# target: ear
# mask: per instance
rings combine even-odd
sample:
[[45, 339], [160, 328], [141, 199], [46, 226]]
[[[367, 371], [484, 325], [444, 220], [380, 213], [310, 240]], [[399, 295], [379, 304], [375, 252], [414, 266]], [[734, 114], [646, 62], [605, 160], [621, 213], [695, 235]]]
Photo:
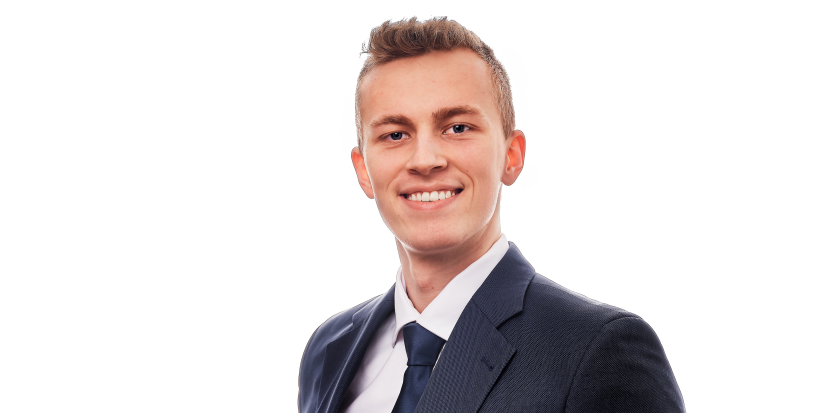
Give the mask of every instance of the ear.
[[368, 198], [374, 199], [374, 194], [370, 179], [365, 165], [365, 161], [360, 149], [358, 147], [354, 147], [351, 152], [351, 157], [358, 181], [362, 189]]
[[516, 180], [520, 174], [523, 168], [526, 148], [526, 138], [523, 132], [519, 130], [514, 130], [514, 131], [508, 140], [507, 156], [507, 161], [502, 176], [502, 183], [508, 186], [512, 185]]

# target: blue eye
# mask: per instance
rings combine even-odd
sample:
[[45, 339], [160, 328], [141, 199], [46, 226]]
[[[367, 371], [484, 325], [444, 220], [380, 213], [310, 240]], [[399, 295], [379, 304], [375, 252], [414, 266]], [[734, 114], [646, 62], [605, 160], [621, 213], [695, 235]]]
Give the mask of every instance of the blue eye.
[[389, 133], [389, 137], [393, 140], [396, 141], [402, 139], [403, 135], [403, 133], [399, 132], [394, 132], [390, 134]]
[[467, 128], [466, 125], [460, 125], [462, 124], [452, 126], [453, 133], [461, 133], [465, 132]]

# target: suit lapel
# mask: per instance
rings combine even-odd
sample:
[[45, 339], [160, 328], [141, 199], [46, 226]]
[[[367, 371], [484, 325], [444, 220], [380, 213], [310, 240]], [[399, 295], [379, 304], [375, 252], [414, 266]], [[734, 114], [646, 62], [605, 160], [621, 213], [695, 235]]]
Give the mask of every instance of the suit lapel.
[[516, 351], [489, 321], [475, 304], [471, 301], [465, 309], [439, 359], [415, 412], [476, 412], [483, 402], [495, 382]]
[[319, 396], [318, 413], [336, 413], [359, 367], [371, 339], [379, 326], [394, 309], [394, 285], [387, 293], [367, 305], [353, 315], [351, 328], [332, 341], [327, 346], [325, 351]]
[[500, 375], [517, 351], [498, 330], [499, 326], [522, 310], [524, 295], [535, 271], [511, 242], [507, 253], [493, 270], [465, 308], [451, 334], [439, 359], [417, 408], [416, 413], [435, 412], [477, 412]]

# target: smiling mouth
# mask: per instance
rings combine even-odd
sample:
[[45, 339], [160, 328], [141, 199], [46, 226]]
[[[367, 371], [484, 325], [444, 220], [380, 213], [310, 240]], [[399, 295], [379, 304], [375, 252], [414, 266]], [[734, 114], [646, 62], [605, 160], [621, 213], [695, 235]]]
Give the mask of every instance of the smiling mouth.
[[443, 190], [427, 192], [419, 192], [408, 194], [402, 194], [407, 200], [423, 202], [433, 202], [446, 199], [458, 195], [463, 191], [459, 188], [454, 190]]

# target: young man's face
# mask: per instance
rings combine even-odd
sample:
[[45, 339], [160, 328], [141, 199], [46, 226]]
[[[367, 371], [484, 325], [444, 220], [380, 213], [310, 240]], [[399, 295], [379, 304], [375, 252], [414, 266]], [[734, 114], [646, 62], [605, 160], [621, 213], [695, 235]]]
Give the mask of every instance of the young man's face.
[[[492, 92], [490, 72], [485, 62], [471, 50], [460, 49], [447, 52], [433, 52], [421, 56], [396, 60], [373, 68], [363, 80], [360, 104], [362, 126], [363, 150], [354, 149], [352, 155], [359, 181], [367, 196], [375, 199], [382, 218], [396, 237], [407, 249], [422, 253], [446, 251], [493, 232], [498, 233], [497, 213], [501, 184], [512, 185], [521, 170], [524, 151], [524, 136], [518, 131], [505, 138], [498, 106]], [[433, 200], [433, 192], [439, 193], [439, 200]]]

